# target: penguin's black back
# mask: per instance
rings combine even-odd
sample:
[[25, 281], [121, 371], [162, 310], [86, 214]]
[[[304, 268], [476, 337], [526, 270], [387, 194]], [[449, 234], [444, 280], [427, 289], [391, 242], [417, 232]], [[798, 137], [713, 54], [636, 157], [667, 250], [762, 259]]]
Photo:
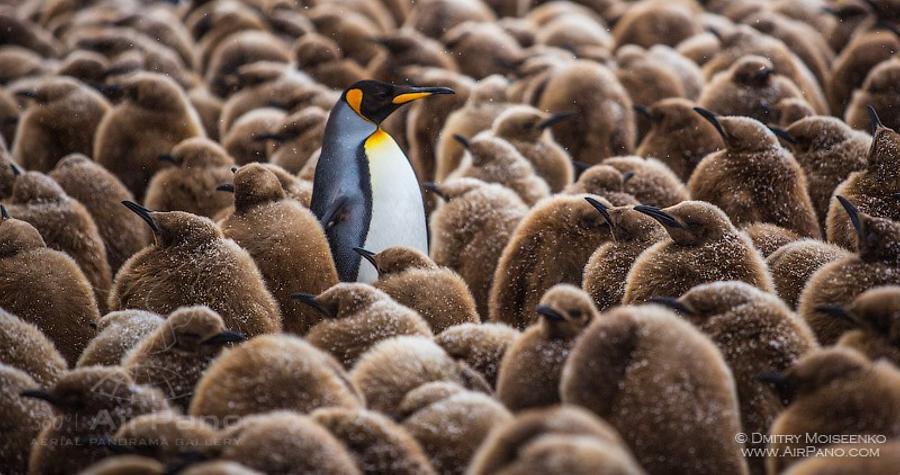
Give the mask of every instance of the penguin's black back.
[[[326, 125], [320, 157], [316, 168], [311, 206], [311, 210], [322, 223], [325, 230], [340, 280], [346, 282], [356, 281], [361, 257], [354, 251], [354, 247], [363, 246], [369, 227], [372, 210], [372, 200], [369, 168], [364, 146], [366, 139], [377, 130], [377, 125], [358, 116], [342, 98], [333, 109]], [[332, 215], [330, 221], [337, 218], [332, 226], [322, 221], [338, 208], [342, 211], [337, 215]]]

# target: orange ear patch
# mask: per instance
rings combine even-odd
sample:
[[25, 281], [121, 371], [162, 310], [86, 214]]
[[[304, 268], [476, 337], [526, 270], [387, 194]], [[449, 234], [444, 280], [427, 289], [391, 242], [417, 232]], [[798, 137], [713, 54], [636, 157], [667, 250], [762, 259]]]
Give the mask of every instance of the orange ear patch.
[[362, 116], [361, 109], [361, 104], [363, 97], [363, 93], [361, 89], [355, 88], [347, 91], [345, 95], [345, 100], [356, 113]]

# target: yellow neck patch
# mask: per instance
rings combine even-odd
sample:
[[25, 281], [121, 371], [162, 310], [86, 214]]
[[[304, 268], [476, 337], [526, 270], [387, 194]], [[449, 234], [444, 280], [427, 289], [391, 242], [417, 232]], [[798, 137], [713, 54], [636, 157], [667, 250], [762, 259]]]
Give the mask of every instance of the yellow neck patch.
[[374, 156], [368, 153], [369, 152], [393, 141], [392, 137], [385, 131], [379, 127], [379, 128], [368, 137], [364, 143], [364, 147], [370, 160]]
[[345, 100], [356, 113], [362, 117], [364, 117], [361, 111], [361, 104], [363, 97], [363, 93], [361, 89], [356, 88], [348, 90], [345, 95]]

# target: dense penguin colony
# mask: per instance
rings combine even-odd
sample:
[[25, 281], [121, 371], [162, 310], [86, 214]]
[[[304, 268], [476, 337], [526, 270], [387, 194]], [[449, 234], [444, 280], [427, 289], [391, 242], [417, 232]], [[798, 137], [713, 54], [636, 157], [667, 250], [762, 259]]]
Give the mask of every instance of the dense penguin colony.
[[[0, 474], [185, 475], [315, 474], [524, 475], [614, 474], [885, 475], [900, 473], [900, 0], [7, 0], [0, 2]], [[352, 230], [335, 224], [358, 212], [372, 239], [335, 251]], [[349, 147], [361, 169], [335, 168], [334, 147]], [[353, 210], [321, 189], [357, 191]], [[409, 232], [423, 239], [401, 247], [381, 238]], [[348, 113], [358, 123], [330, 119]], [[383, 152], [394, 142], [404, 154]]]

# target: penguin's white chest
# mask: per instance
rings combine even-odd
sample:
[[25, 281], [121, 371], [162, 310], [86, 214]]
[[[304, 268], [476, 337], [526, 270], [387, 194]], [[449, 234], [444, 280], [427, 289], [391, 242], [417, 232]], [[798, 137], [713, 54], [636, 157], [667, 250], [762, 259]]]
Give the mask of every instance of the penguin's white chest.
[[[366, 140], [365, 149], [369, 167], [372, 198], [372, 207], [370, 224], [363, 248], [376, 253], [387, 248], [400, 245], [414, 248], [428, 255], [426, 219], [423, 200], [419, 185], [414, 172], [406, 156], [389, 134], [379, 129]], [[357, 282], [373, 283], [377, 279], [377, 271], [367, 260], [361, 259]]]

